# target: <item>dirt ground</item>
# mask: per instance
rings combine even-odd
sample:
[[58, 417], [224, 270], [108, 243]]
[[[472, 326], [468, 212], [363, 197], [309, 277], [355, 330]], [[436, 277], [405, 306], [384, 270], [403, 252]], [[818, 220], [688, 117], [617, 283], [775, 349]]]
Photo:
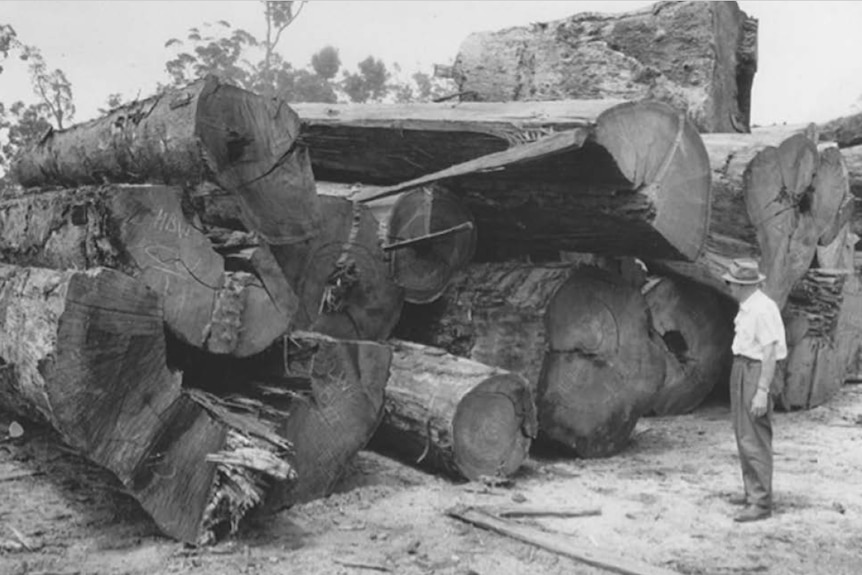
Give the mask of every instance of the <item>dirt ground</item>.
[[[567, 536], [572, 543], [689, 574], [760, 573], [791, 574], [857, 574], [862, 572], [862, 385], [847, 385], [828, 405], [806, 412], [776, 414], [776, 510], [771, 520], [741, 525], [730, 520], [735, 509], [724, 500], [741, 486], [727, 404], [715, 402], [688, 416], [643, 419], [628, 450], [606, 460], [574, 460], [535, 455], [509, 488], [450, 483], [371, 452], [361, 452], [334, 496], [250, 522], [240, 534], [211, 548], [194, 549], [164, 538], [131, 498], [121, 493], [112, 477], [66, 450], [49, 431], [27, 425], [24, 436], [0, 442], [0, 575], [43, 574], [367, 574], [371, 573], [489, 575], [524, 574], [598, 574], [604, 571], [451, 519], [444, 512], [453, 505], [531, 505], [600, 507], [600, 516], [517, 521]], [[3, 435], [11, 418], [0, 415]]]

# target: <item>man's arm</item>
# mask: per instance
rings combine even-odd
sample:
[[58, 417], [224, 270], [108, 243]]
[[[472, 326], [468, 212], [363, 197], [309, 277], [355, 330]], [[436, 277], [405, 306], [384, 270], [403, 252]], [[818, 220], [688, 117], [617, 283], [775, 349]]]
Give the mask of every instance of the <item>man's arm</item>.
[[764, 347], [764, 355], [762, 359], [760, 374], [757, 385], [757, 390], [752, 401], [751, 408], [751, 412], [754, 417], [760, 417], [764, 415], [768, 408], [768, 398], [770, 386], [775, 372], [777, 349], [777, 342], [773, 342]]

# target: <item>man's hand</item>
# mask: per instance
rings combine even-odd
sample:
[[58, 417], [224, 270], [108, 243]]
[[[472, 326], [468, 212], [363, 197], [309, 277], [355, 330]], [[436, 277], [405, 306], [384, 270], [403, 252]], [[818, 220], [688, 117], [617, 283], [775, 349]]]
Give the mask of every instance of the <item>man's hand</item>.
[[754, 418], [758, 418], [763, 416], [766, 414], [768, 406], [768, 391], [762, 389], [758, 389], [755, 394], [752, 400], [750, 411]]

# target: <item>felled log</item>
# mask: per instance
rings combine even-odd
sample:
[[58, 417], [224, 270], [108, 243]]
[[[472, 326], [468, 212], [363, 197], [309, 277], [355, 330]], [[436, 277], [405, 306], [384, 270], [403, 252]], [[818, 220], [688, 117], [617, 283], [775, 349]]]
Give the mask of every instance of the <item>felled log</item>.
[[[441, 186], [431, 185], [366, 204], [380, 225], [379, 237], [383, 240], [392, 280], [404, 289], [404, 300], [411, 303], [427, 303], [439, 297], [452, 275], [471, 260], [475, 250], [476, 238], [475, 224], [469, 211], [460, 200]], [[317, 181], [318, 194], [350, 198], [379, 191], [380, 187]]]
[[299, 142], [309, 148], [315, 179], [324, 181], [354, 184], [389, 185], [420, 177], [469, 160], [531, 142], [560, 131], [591, 128], [600, 114], [622, 102], [618, 100], [569, 100], [557, 102], [364, 104], [326, 104], [298, 103], [291, 105], [300, 116], [302, 125]]
[[505, 477], [515, 472], [527, 458], [531, 440], [536, 434], [536, 417], [532, 394], [527, 383], [521, 376], [448, 354], [438, 349], [401, 341], [392, 341], [393, 355], [392, 372], [386, 387], [385, 415], [372, 445], [377, 449], [392, 450], [414, 463], [460, 478], [476, 480], [486, 477]]
[[442, 298], [429, 306], [406, 306], [396, 333], [403, 338], [440, 347], [452, 353], [523, 375], [536, 391], [540, 425], [545, 435], [586, 457], [608, 455], [622, 448], [639, 416], [649, 408], [650, 399], [660, 387], [665, 375], [664, 357], [649, 328], [647, 305], [638, 288], [617, 275], [606, 271], [563, 264], [532, 265], [503, 263], [470, 265], [453, 279]]
[[155, 185], [105, 185], [32, 193], [0, 201], [0, 258], [7, 263], [63, 269], [85, 269], [98, 266], [111, 267], [138, 278], [162, 297], [166, 325], [175, 336], [191, 345], [214, 352], [243, 356], [260, 352], [286, 331], [297, 306], [296, 297], [281, 275], [273, 273], [274, 259], [262, 248], [253, 263], [244, 271], [227, 271], [221, 256], [214, 251], [209, 241], [185, 215], [181, 207], [182, 193], [178, 187]]
[[378, 224], [366, 207], [346, 199], [332, 196], [319, 196], [319, 206], [323, 219], [318, 234], [311, 239], [295, 243], [269, 246], [287, 280], [299, 298], [299, 307], [292, 325], [296, 329], [306, 329], [341, 339], [382, 340], [388, 337], [398, 320], [403, 300], [403, 290], [392, 282], [378, 237]]
[[764, 139], [763, 135], [704, 135], [704, 143], [709, 151], [715, 183], [706, 248], [693, 266], [682, 262], [649, 262], [658, 268], [682, 275], [726, 294], [726, 288], [720, 279], [732, 257], [754, 257], [760, 260], [762, 269], [767, 276], [765, 291], [782, 307], [792, 286], [809, 268], [821, 237], [825, 240], [836, 229], [838, 221], [847, 214], [841, 210], [847, 196], [846, 179], [841, 177], [843, 166], [840, 156], [833, 147], [818, 151], [811, 138], [801, 132], [787, 137], [780, 132], [775, 139]]
[[229, 403], [235, 394], [241, 394], [241, 407], [257, 419], [267, 422], [279, 436], [292, 445], [291, 463], [296, 473], [295, 481], [278, 483], [270, 489], [264, 508], [271, 511], [330, 495], [352, 459], [368, 442], [377, 428], [383, 414], [384, 390], [389, 377], [392, 352], [386, 345], [365, 341], [346, 341], [308, 332], [293, 332], [256, 357], [243, 359], [221, 358], [186, 351], [177, 361], [189, 385], [215, 390]]
[[13, 167], [14, 177], [25, 187], [73, 187], [111, 183], [162, 183], [191, 187], [209, 179], [237, 195], [247, 229], [255, 230], [270, 243], [296, 242], [313, 236], [319, 223], [313, 179], [305, 148], [295, 146], [300, 127], [298, 116], [281, 100], [258, 96], [209, 76], [180, 89], [169, 88], [155, 96], [120, 107], [95, 120], [50, 133], [23, 153]]
[[288, 460], [289, 445], [263, 423], [225, 408], [218, 400], [204, 394], [180, 390], [180, 375], [167, 369], [162, 310], [156, 293], [140, 282], [112, 269], [96, 268], [85, 271], [63, 271], [2, 265], [0, 271], [0, 357], [6, 368], [0, 382], [0, 401], [3, 407], [50, 424], [66, 443], [94, 462], [112, 471], [165, 534], [188, 543], [208, 543], [220, 533], [235, 531], [241, 518], [261, 502], [272, 483], [292, 480], [295, 473]]
[[699, 135], [681, 113], [658, 101], [620, 104], [601, 112], [590, 126], [559, 133], [504, 151], [485, 156], [357, 198], [365, 202], [441, 181], [472, 211], [478, 227], [478, 253], [485, 259], [511, 259], [551, 250], [687, 260], [695, 259], [704, 245], [710, 200], [709, 160]]
[[822, 404], [834, 394], [844, 381], [846, 363], [837, 356], [841, 348], [836, 340], [838, 317], [841, 307], [845, 274], [839, 270], [812, 269], [794, 286], [782, 315], [785, 321], [787, 336], [788, 356], [779, 377], [784, 384], [778, 400], [778, 406], [787, 409], [808, 409]]
[[652, 400], [650, 412], [661, 416], [687, 413], [698, 407], [716, 386], [726, 383], [731, 362], [731, 345], [733, 337], [733, 319], [735, 311], [729, 303], [709, 288], [681, 278], [659, 277], [652, 280], [645, 286], [644, 293], [650, 312], [652, 326], [661, 337], [666, 359], [665, 379]]
[[548, 100], [575, 98], [661, 99], [691, 114], [700, 132], [749, 132], [751, 87], [757, 66], [757, 21], [740, 10], [736, 2], [660, 2], [647, 8], [620, 14], [583, 13], [560, 20], [491, 32], [473, 33], [462, 42], [452, 71], [463, 98], [480, 101]]

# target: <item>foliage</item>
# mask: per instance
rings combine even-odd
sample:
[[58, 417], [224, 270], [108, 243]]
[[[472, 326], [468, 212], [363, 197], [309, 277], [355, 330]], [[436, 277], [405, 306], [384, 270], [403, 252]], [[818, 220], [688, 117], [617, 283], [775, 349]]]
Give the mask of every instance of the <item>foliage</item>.
[[[36, 103], [28, 104], [18, 100], [10, 105], [0, 102], [0, 171], [4, 176], [0, 180], [0, 188], [7, 184], [4, 180], [10, 163], [19, 150], [42, 138], [48, 131], [54, 128], [61, 129], [73, 119], [75, 112], [71, 83], [61, 69], [50, 70], [41, 52], [38, 48], [24, 44], [19, 39], [16, 32], [10, 25], [0, 23], [0, 61], [7, 60], [12, 53], [16, 53], [21, 61], [26, 62], [33, 92], [37, 99]], [[4, 69], [0, 65], [0, 73]]]
[[[276, 49], [287, 28], [294, 22], [305, 4], [300, 2], [264, 1], [265, 37], [260, 39], [248, 31], [233, 28], [229, 22], [221, 21], [190, 29], [185, 40], [171, 39], [165, 45], [176, 52], [166, 65], [173, 86], [182, 86], [208, 74], [215, 74], [225, 81], [254, 92], [266, 95], [278, 95], [289, 102], [317, 102], [334, 103], [340, 100], [364, 102], [393, 100], [399, 102], [426, 101], [450, 92], [441, 81], [424, 73], [417, 73], [407, 80], [397, 80], [383, 61], [370, 55], [359, 63], [355, 71], [342, 70], [342, 62], [338, 49], [333, 46], [325, 46], [313, 55], [305, 68], [295, 68], [283, 59]], [[393, 70], [400, 72], [396, 64]]]

